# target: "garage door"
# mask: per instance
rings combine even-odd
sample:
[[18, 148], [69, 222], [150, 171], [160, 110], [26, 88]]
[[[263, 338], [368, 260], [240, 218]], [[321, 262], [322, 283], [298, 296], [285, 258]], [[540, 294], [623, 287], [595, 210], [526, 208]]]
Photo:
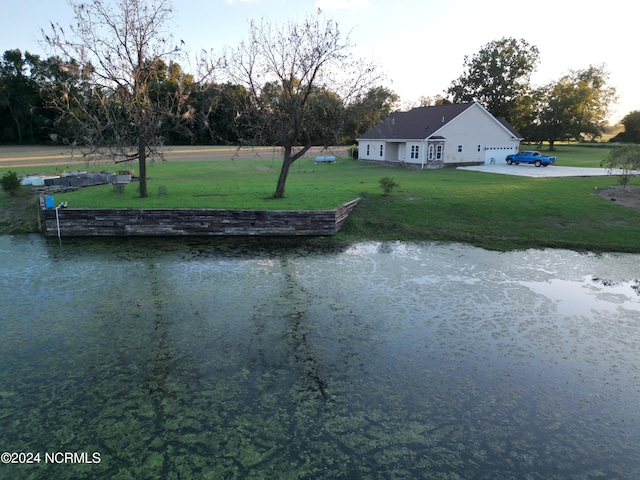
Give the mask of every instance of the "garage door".
[[517, 153], [515, 147], [511, 146], [487, 146], [485, 153], [485, 164], [500, 163], [504, 163], [506, 156], [512, 153]]

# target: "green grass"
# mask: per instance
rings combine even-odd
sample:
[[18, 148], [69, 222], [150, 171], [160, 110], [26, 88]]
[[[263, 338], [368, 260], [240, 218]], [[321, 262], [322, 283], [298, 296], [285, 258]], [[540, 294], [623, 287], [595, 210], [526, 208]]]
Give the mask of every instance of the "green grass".
[[[87, 208], [209, 208], [232, 209], [331, 209], [359, 195], [361, 184], [354, 180], [358, 164], [347, 159], [333, 165], [316, 165], [311, 159], [302, 159], [292, 167], [287, 185], [287, 198], [279, 200], [272, 199], [279, 172], [279, 162], [272, 160], [253, 160], [170, 162], [155, 163], [148, 170], [148, 198], [139, 198], [138, 183], [132, 182], [126, 186], [124, 194], [114, 193], [111, 185], [86, 188], [78, 191], [55, 195], [55, 202], [66, 201], [69, 206]], [[159, 195], [159, 186], [165, 186], [168, 195]], [[378, 182], [376, 178], [370, 182]]]
[[437, 240], [458, 241], [500, 250], [534, 247], [554, 247], [601, 251], [640, 251], [640, 213], [604, 201], [595, 194], [595, 189], [610, 185], [611, 179], [583, 178], [532, 179], [468, 172], [445, 170], [438, 172], [429, 172], [433, 177], [428, 188], [409, 191], [405, 188], [390, 198], [367, 197], [341, 233], [345, 236], [359, 238], [371, 231], [377, 232], [378, 238], [386, 240]]
[[[572, 144], [558, 144], [554, 151], [549, 151], [546, 145], [541, 151], [545, 155], [552, 155], [557, 157], [557, 163], [562, 166], [583, 167], [600, 167], [600, 163], [609, 153], [611, 147], [605, 144], [580, 145]], [[533, 146], [529, 147], [522, 145], [520, 150], [531, 149], [535, 149]]]
[[17, 195], [9, 195], [0, 191], [0, 234], [21, 234], [34, 232], [39, 230], [40, 226], [40, 220], [39, 201], [37, 196], [31, 195], [26, 187], [22, 187]]
[[[70, 207], [105, 208], [211, 208], [236, 209], [330, 209], [356, 197], [362, 197], [361, 204], [355, 209], [336, 238], [340, 240], [364, 240], [457, 241], [500, 250], [534, 247], [554, 247], [596, 251], [640, 251], [640, 213], [603, 200], [596, 195], [596, 190], [617, 184], [616, 177], [568, 178], [530, 178], [448, 169], [418, 171], [341, 159], [334, 164], [318, 165], [311, 159], [301, 159], [292, 166], [287, 184], [287, 199], [272, 200], [280, 165], [279, 160], [251, 160], [175, 162], [154, 163], [149, 169], [148, 198], [140, 199], [134, 182], [128, 185], [124, 194], [113, 193], [111, 186], [90, 187], [76, 192], [54, 195], [56, 203], [66, 201]], [[562, 145], [555, 152], [558, 165], [569, 166], [597, 167], [608, 154], [608, 148]], [[378, 180], [391, 175], [399, 186], [388, 196], [384, 196]], [[163, 184], [169, 195], [159, 196], [157, 188]]]

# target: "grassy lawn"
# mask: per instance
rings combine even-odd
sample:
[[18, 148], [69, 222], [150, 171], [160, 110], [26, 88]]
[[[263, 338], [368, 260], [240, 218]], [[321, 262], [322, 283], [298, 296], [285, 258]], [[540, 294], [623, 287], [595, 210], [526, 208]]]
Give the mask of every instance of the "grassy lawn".
[[[539, 179], [456, 170], [451, 168], [419, 171], [340, 159], [334, 164], [315, 164], [313, 159], [301, 159], [292, 166], [287, 185], [287, 199], [271, 200], [279, 172], [280, 161], [271, 159], [155, 163], [149, 168], [148, 199], [139, 199], [135, 183], [129, 184], [123, 194], [114, 193], [111, 186], [90, 187], [76, 192], [54, 195], [56, 204], [64, 200], [71, 207], [115, 208], [119, 207], [146, 208], [301, 209], [330, 209], [356, 197], [363, 198], [335, 239], [344, 240], [410, 240], [459, 241], [498, 250], [534, 247], [558, 247], [579, 250], [640, 252], [640, 213], [599, 199], [595, 189], [616, 185], [617, 177], [567, 178], [549, 178]], [[597, 167], [608, 154], [609, 148], [574, 146], [557, 146], [557, 165], [568, 166]], [[387, 197], [383, 196], [378, 180], [391, 175], [399, 186]], [[158, 195], [158, 186], [165, 186], [168, 194]], [[110, 172], [119, 169], [109, 165]]]
[[[18, 195], [12, 196], [0, 191], [0, 234], [22, 234], [35, 232], [39, 230], [39, 202], [38, 197], [30, 194], [25, 186]], [[0, 175], [5, 174], [0, 170]]]

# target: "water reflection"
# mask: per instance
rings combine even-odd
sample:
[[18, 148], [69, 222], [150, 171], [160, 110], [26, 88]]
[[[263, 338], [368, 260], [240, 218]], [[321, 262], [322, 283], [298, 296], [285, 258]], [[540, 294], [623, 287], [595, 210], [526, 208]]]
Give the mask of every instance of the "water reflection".
[[2, 465], [0, 478], [464, 478], [636, 478], [640, 472], [640, 458], [637, 396], [640, 389], [640, 301], [637, 276], [640, 260], [637, 255], [586, 255], [563, 251], [490, 252], [460, 245], [381, 243], [341, 244], [299, 241], [147, 240], [143, 239], [81, 240], [58, 243], [34, 237], [0, 237], [3, 268], [0, 274], [0, 442], [6, 451], [100, 451], [101, 464], [35, 465]]
[[628, 281], [617, 283], [610, 280], [602, 280], [588, 275], [580, 280], [566, 280], [554, 279], [544, 282], [521, 282], [521, 284], [531, 289], [535, 294], [542, 295], [555, 305], [557, 312], [562, 315], [569, 316], [575, 315], [589, 318], [602, 314], [616, 315], [621, 313], [623, 317], [625, 312], [620, 310], [640, 311], [640, 296], [638, 296], [639, 280]]

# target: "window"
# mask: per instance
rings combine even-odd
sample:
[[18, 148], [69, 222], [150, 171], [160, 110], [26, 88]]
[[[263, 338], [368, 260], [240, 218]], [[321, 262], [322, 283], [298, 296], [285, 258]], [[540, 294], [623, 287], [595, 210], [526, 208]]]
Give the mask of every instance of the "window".
[[436, 160], [441, 160], [442, 158], [442, 152], [443, 146], [441, 145], [437, 145], [436, 148]]
[[380, 157], [383, 157], [383, 146], [381, 143], [380, 148]]
[[410, 158], [413, 159], [418, 159], [419, 157], [419, 146], [413, 145], [411, 148]]
[[366, 155], [369, 156], [370, 154], [370, 146], [368, 143], [366, 146]]
[[463, 151], [463, 145], [459, 144], [461, 145], [458, 145], [457, 150], [458, 153], [462, 153]]
[[480, 152], [481, 152], [481, 147], [480, 143], [477, 147], [477, 151]]
[[431, 143], [428, 147], [428, 160], [433, 160], [434, 156], [434, 145], [432, 144]]

